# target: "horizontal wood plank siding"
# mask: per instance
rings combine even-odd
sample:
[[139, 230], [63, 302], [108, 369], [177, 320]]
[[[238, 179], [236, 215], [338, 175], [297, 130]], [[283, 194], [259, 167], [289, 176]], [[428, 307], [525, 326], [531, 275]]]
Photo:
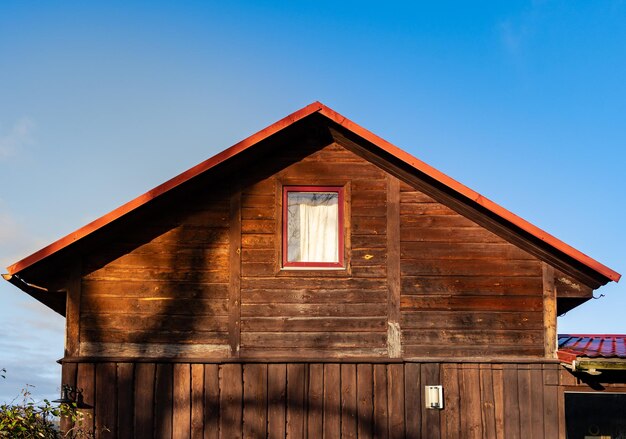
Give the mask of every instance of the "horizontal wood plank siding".
[[[326, 139], [330, 143], [311, 142], [270, 152], [249, 176], [237, 176], [235, 181], [224, 180], [214, 188], [200, 186], [180, 196], [174, 209], [164, 209], [122, 232], [82, 263], [78, 356], [127, 357], [179, 357], [310, 358], [320, 354], [327, 358], [403, 357], [407, 358], [542, 357], [544, 342], [541, 262], [526, 252], [413, 187], [396, 179], [355, 151]], [[282, 270], [282, 189], [284, 185], [341, 186], [345, 188], [345, 268], [337, 270]], [[582, 287], [563, 275], [559, 277], [561, 295], [572, 296]]]
[[404, 357], [429, 357], [446, 356], [450, 357], [495, 356], [506, 357], [529, 356], [543, 357], [543, 292], [541, 263], [536, 258], [407, 184], [402, 183], [400, 196], [401, 322]]
[[[365, 160], [336, 144], [330, 144], [283, 169], [275, 175], [242, 189], [241, 356], [264, 356], [305, 355], [323, 352], [331, 357], [339, 356], [386, 355], [387, 322], [386, 223], [386, 177], [384, 172]], [[282, 270], [280, 266], [282, 241], [281, 230], [281, 199], [283, 185], [325, 185], [345, 187], [345, 216], [346, 268], [341, 270]], [[300, 427], [290, 425], [299, 431]]]
[[[558, 384], [558, 364], [440, 363], [343, 363], [258, 363], [210, 364], [116, 363], [80, 364], [76, 375], [76, 364], [67, 363], [63, 365], [66, 384], [81, 386], [86, 401], [89, 427], [95, 426], [97, 438], [113, 434], [123, 437], [154, 438], [199, 437], [223, 437], [318, 438], [322, 437], [363, 438], [506, 438], [513, 437], [554, 439], [563, 434], [558, 421], [562, 409], [558, 402], [562, 391]], [[444, 385], [444, 410], [429, 410], [424, 407], [424, 385]]]
[[80, 327], [81, 355], [90, 351], [104, 356], [116, 353], [116, 345], [128, 344], [127, 354], [149, 352], [154, 345], [194, 345], [228, 346], [229, 258], [230, 205], [228, 192], [218, 190], [209, 195], [205, 192], [195, 197], [183, 198], [174, 209], [160, 212], [156, 218], [150, 217], [148, 223], [124, 232], [106, 244], [98, 255], [86, 257], [83, 268]]

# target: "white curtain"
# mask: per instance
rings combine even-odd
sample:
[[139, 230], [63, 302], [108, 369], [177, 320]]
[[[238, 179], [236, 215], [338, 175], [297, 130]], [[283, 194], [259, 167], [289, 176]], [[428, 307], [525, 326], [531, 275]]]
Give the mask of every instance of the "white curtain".
[[312, 205], [314, 204], [303, 203], [299, 205], [300, 231], [300, 261], [307, 262], [338, 262], [338, 207], [336, 202], [325, 205], [323, 204]]

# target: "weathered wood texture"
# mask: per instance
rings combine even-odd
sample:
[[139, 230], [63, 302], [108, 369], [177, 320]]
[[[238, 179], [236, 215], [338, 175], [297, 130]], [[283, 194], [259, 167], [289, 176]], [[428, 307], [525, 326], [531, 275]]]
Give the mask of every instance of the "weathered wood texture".
[[[78, 379], [89, 402], [96, 405], [87, 410], [94, 417], [89, 419], [96, 429], [96, 437], [110, 436], [146, 438], [208, 437], [213, 438], [285, 438], [454, 438], [540, 438], [553, 439], [565, 436], [559, 421], [562, 411], [558, 364], [422, 363], [369, 364], [311, 363], [174, 364], [97, 363], [79, 364]], [[444, 385], [444, 410], [425, 409], [424, 385]], [[75, 364], [65, 363], [64, 377], [72, 385], [76, 385]]]
[[387, 180], [387, 271], [388, 295], [388, 331], [387, 344], [389, 357], [396, 358], [401, 357], [402, 350], [400, 322], [401, 318], [400, 306], [401, 292], [401, 276], [400, 253], [400, 182], [395, 177], [388, 175]]
[[543, 314], [544, 326], [544, 350], [546, 358], [557, 358], [558, 341], [557, 340], [557, 293], [555, 281], [555, 271], [553, 267], [545, 263], [542, 264], [543, 278], [543, 304], [544, 310]]
[[[544, 357], [543, 296], [541, 261], [388, 173], [356, 153], [338, 144], [304, 144], [293, 150], [285, 148], [266, 156], [249, 175], [232, 177], [209, 189], [202, 187], [181, 197], [174, 208], [146, 216], [146, 221], [122, 231], [97, 252], [84, 258], [80, 300], [80, 321], [69, 328], [79, 332], [79, 350], [73, 356], [213, 358], [290, 358], [401, 357], [414, 359], [428, 357]], [[329, 185], [345, 187], [345, 268], [336, 270], [281, 270], [281, 197], [283, 185]]]
[[228, 326], [230, 348], [233, 356], [239, 356], [241, 319], [241, 218], [241, 193], [238, 192], [231, 197], [230, 204], [230, 221], [229, 232], [230, 236], [229, 259], [229, 298], [228, 302], [229, 306], [229, 328]]
[[593, 295], [593, 289], [559, 270], [554, 269], [554, 280], [556, 292], [558, 298], [585, 298], [590, 299]]
[[208, 351], [229, 346], [229, 248], [230, 244], [229, 227], [236, 218], [230, 218], [230, 194], [223, 190], [183, 200], [172, 211], [162, 212], [155, 218], [150, 217], [148, 222], [116, 236], [97, 256], [86, 257], [83, 269], [80, 328], [80, 354], [147, 356], [151, 345], [168, 344], [194, 344], [207, 346]]
[[[323, 355], [329, 357], [356, 356], [387, 356], [387, 308], [386, 175], [374, 165], [335, 144], [330, 144], [268, 178], [242, 189], [241, 335], [241, 355], [248, 357], [288, 356], [301, 357]], [[328, 185], [345, 187], [345, 251], [346, 268], [338, 270], [281, 270], [281, 197], [283, 185]]]
[[400, 198], [400, 249], [402, 285], [401, 296], [401, 324], [404, 357], [501, 357], [544, 356], [542, 268], [538, 259], [407, 184], [402, 183]]
[[65, 356], [75, 356], [79, 354], [80, 333], [79, 329], [80, 313], [81, 287], [81, 277], [80, 268], [78, 265], [73, 271], [70, 279], [66, 288], [66, 309], [65, 313], [66, 319]]

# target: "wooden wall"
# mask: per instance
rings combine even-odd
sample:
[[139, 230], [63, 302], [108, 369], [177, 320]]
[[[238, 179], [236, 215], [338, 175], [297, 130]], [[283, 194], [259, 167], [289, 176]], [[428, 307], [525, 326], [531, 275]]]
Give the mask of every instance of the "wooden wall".
[[115, 238], [108, 246], [109, 250], [84, 259], [83, 271], [87, 273], [82, 280], [80, 306], [80, 354], [85, 355], [170, 356], [176, 353], [213, 352], [228, 354], [229, 243], [230, 207], [228, 192], [217, 189], [189, 199], [181, 199], [174, 211], [161, 212], [159, 216]]
[[543, 340], [543, 293], [541, 264], [539, 260], [456, 212], [406, 184], [402, 184], [400, 198], [401, 325], [404, 356], [452, 356], [465, 357], [540, 356], [544, 355]]
[[[386, 175], [380, 169], [336, 144], [332, 144], [283, 170], [277, 174], [243, 190], [242, 197], [241, 323], [241, 356], [287, 356], [316, 357], [369, 356], [386, 355], [387, 313], [386, 256]], [[280, 270], [281, 185], [329, 185], [346, 187], [346, 270]]]
[[[71, 312], [79, 312], [78, 329], [67, 328], [80, 336], [79, 348], [69, 356], [216, 358], [234, 357], [299, 359], [361, 357], [447, 358], [544, 357], [543, 287], [540, 261], [442, 204], [398, 180], [353, 151], [333, 142], [325, 146], [305, 143], [300, 150], [285, 148], [257, 163], [260, 170], [273, 165], [278, 169], [260, 177], [238, 175], [215, 186], [202, 187], [178, 199], [175, 207], [156, 212], [131, 229], [113, 237], [106, 250], [85, 256], [79, 304]], [[340, 185], [346, 187], [345, 270], [281, 270], [281, 189], [283, 185]]]
[[[83, 389], [83, 403], [91, 407], [84, 411], [89, 414], [82, 427], [97, 433], [96, 437], [173, 438], [369, 438], [543, 438], [552, 439], [564, 437], [562, 394], [558, 387], [558, 364], [394, 363], [253, 363], [198, 364], [182, 363], [103, 363], [64, 363], [63, 368], [64, 382]], [[444, 385], [445, 404], [443, 410], [424, 409], [424, 385]]]

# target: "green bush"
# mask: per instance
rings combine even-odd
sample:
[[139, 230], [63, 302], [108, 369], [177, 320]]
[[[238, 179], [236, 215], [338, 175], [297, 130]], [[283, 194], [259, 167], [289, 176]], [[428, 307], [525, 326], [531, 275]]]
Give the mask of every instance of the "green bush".
[[[20, 396], [10, 403], [0, 405], [0, 438], [47, 438], [57, 439], [64, 438], [82, 438], [93, 437], [92, 433], [80, 428], [86, 415], [77, 409], [76, 403], [64, 404], [56, 406], [46, 399], [40, 402], [35, 402], [29, 389], [30, 385], [21, 391]], [[61, 418], [67, 419], [72, 427], [66, 432], [60, 432], [59, 423]], [[5, 378], [6, 369], [0, 369], [0, 377]]]

